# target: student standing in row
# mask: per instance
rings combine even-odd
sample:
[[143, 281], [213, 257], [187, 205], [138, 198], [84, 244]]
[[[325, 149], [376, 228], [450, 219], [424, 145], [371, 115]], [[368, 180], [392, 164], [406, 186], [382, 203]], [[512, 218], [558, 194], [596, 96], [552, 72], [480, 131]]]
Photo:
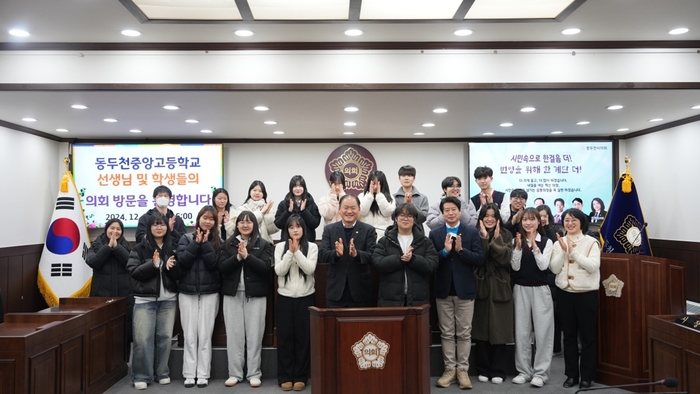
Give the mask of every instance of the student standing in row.
[[481, 166], [476, 168], [473, 175], [476, 183], [480, 189], [479, 193], [471, 197], [471, 199], [477, 211], [480, 210], [481, 206], [491, 202], [496, 203], [500, 210], [500, 214], [504, 224], [510, 216], [508, 205], [505, 193], [493, 189], [491, 186], [493, 179], [493, 170], [489, 167], [485, 166]]
[[232, 207], [230, 200], [229, 194], [225, 188], [218, 188], [213, 191], [212, 201], [217, 213], [217, 222], [220, 227], [219, 232], [221, 239], [225, 241], [230, 236], [231, 236], [234, 230], [234, 226], [230, 211]]
[[408, 165], [404, 165], [398, 171], [399, 179], [401, 186], [394, 195], [395, 199], [397, 205], [403, 203], [410, 203], [416, 206], [418, 210], [418, 223], [422, 230], [422, 225], [426, 220], [429, 210], [429, 205], [427, 196], [423, 195], [413, 185], [415, 181], [416, 173], [415, 167]]
[[360, 221], [372, 225], [375, 229], [377, 233], [377, 239], [381, 238], [384, 234], [385, 229], [393, 223], [392, 217], [396, 207], [395, 201], [391, 195], [385, 174], [381, 171], [376, 171], [369, 175], [368, 181], [365, 186], [364, 192], [360, 197]]
[[[447, 176], [442, 182], [443, 197], [452, 196], [460, 199], [461, 205], [460, 222], [468, 226], [476, 227], [477, 223], [477, 213], [471, 200], [464, 201], [461, 196], [461, 180], [455, 176]], [[427, 218], [427, 225], [431, 230], [444, 225], [445, 221], [444, 218], [439, 208], [441, 202], [438, 202], [431, 206]]]
[[247, 195], [244, 203], [235, 210], [234, 219], [244, 211], [249, 211], [254, 213], [257, 222], [261, 237], [271, 244], [275, 244], [271, 236], [279, 231], [275, 223], [275, 215], [272, 209], [274, 201], [267, 199], [267, 195], [266, 188], [263, 182], [259, 180], [255, 180], [250, 184]]
[[170, 202], [172, 197], [172, 191], [166, 186], [161, 185], [155, 188], [153, 192], [153, 196], [156, 207], [148, 211], [143, 215], [139, 217], [139, 219], [135, 236], [136, 243], [140, 243], [146, 236], [148, 229], [148, 223], [150, 216], [159, 213], [164, 216], [167, 220], [171, 237], [178, 241], [186, 232], [184, 223], [181, 217], [175, 215], [173, 211], [168, 208]]
[[329, 180], [330, 184], [330, 188], [327, 194], [320, 199], [318, 205], [319, 211], [324, 220], [324, 226], [340, 221], [339, 206], [339, 201], [345, 194], [345, 175], [340, 171], [335, 171], [330, 174]]
[[317, 206], [312, 196], [308, 193], [305, 180], [301, 175], [296, 175], [291, 178], [289, 185], [289, 191], [283, 200], [279, 203], [275, 217], [275, 226], [281, 230], [284, 238], [286, 229], [285, 226], [287, 221], [292, 214], [296, 214], [302, 217], [307, 227], [304, 232], [309, 242], [314, 242], [316, 238], [316, 228], [320, 225], [321, 217]]

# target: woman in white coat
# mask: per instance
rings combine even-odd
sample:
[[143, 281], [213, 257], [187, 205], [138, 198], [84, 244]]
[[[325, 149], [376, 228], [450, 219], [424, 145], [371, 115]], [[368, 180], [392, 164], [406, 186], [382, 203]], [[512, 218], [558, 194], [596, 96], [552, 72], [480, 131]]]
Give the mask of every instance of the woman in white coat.
[[259, 228], [260, 236], [268, 242], [274, 245], [272, 235], [280, 230], [274, 225], [275, 213], [272, 208], [274, 203], [272, 200], [267, 201], [267, 194], [265, 186], [263, 182], [259, 180], [255, 180], [251, 184], [248, 191], [248, 195], [244, 203], [235, 210], [230, 221], [233, 223], [241, 212], [248, 211], [252, 212], [255, 216]]
[[377, 240], [384, 236], [384, 232], [387, 227], [393, 223], [392, 215], [396, 208], [396, 204], [392, 197], [385, 175], [382, 171], [375, 171], [370, 175], [363, 194], [359, 196], [360, 200], [360, 221], [367, 223], [375, 227], [377, 234]]

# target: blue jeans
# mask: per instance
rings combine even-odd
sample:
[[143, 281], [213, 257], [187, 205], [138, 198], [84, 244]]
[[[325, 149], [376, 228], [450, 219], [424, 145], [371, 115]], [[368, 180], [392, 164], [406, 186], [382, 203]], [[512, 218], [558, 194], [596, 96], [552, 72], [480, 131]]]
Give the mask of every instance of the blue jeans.
[[172, 337], [177, 305], [177, 301], [159, 301], [140, 304], [135, 304], [133, 315], [133, 345], [132, 368], [132, 382], [153, 382], [154, 373], [157, 380], [169, 377], [169, 369], [168, 364], [171, 347]]

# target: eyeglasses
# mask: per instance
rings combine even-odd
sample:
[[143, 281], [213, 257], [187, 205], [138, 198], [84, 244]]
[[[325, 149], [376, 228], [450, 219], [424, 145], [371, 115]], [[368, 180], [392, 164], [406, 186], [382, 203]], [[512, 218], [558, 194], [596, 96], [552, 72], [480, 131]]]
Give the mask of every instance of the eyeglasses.
[[163, 223], [155, 223], [157, 224], [152, 224], [152, 227], [167, 227], [167, 224]]
[[396, 217], [401, 220], [406, 220], [413, 219], [415, 218], [411, 215], [407, 214], [400, 214]]
[[459, 189], [462, 187], [459, 185], [451, 185], [446, 188], [455, 189]]
[[527, 199], [523, 197], [517, 196], [513, 196], [515, 197], [511, 197], [511, 199], [523, 201], [526, 201]]

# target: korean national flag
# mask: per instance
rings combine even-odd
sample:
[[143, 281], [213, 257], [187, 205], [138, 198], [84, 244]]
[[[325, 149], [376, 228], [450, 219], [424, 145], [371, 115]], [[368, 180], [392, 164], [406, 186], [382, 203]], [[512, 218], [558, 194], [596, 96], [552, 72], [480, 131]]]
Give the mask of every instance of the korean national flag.
[[59, 298], [68, 297], [89, 297], [92, 271], [85, 261], [90, 244], [80, 199], [70, 171], [66, 170], [61, 180], [61, 184], [55, 203], [55, 207], [47, 233], [45, 244], [40, 260], [38, 274], [38, 288], [49, 306], [59, 305]]

